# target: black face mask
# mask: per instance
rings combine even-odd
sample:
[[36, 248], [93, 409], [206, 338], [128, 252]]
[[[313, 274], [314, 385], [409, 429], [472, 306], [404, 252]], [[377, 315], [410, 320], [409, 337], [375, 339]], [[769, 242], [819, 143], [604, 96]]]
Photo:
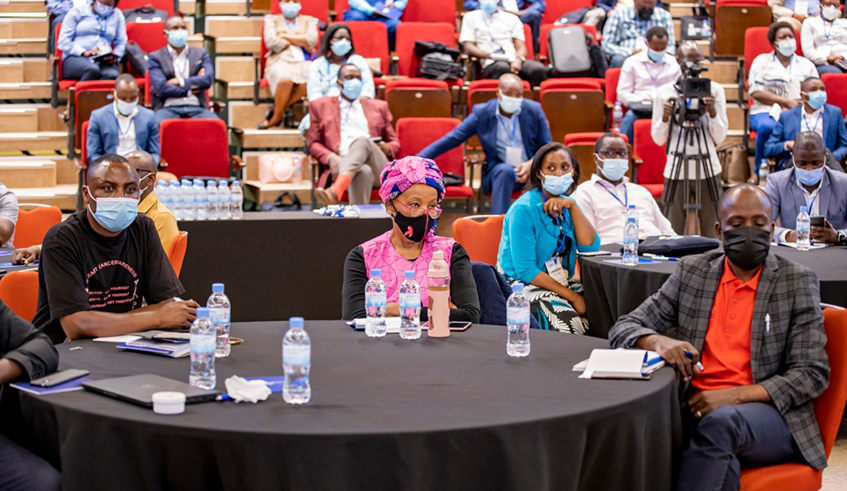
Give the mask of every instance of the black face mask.
[[642, 7], [637, 9], [637, 14], [640, 19], [645, 21], [649, 20], [652, 16], [654, 11], [654, 7]]
[[769, 253], [771, 235], [769, 231], [756, 227], [741, 227], [736, 229], [728, 230], [723, 232], [723, 245], [727, 258], [738, 267], [747, 271], [753, 271], [764, 263]]
[[427, 233], [434, 225], [434, 220], [426, 213], [417, 217], [408, 217], [396, 211], [393, 219], [403, 233], [404, 237], [414, 242], [421, 242], [425, 237]]

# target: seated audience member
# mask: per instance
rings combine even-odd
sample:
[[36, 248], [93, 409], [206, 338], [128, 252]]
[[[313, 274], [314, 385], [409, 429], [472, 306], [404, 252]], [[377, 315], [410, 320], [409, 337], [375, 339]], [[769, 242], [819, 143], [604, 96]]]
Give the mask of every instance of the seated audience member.
[[151, 219], [137, 215], [139, 195], [139, 178], [134, 167], [125, 158], [108, 153], [89, 165], [83, 190], [84, 209], [50, 229], [45, 238], [39, 268], [39, 291], [37, 312], [33, 323], [56, 343], [71, 339], [111, 336], [153, 329], [189, 328], [194, 319], [198, 305], [193, 301], [174, 300], [184, 291], [165, 254]]
[[47, 39], [48, 45], [47, 52], [52, 54], [55, 50], [55, 30], [57, 25], [63, 22], [66, 15], [74, 6], [74, 2], [71, 0], [47, 0], [46, 3], [48, 12], [55, 16], [50, 24]]
[[[58, 353], [48, 337], [42, 332], [35, 330], [32, 325], [14, 314], [4, 303], [0, 302], [0, 392], [5, 384], [12, 382], [25, 382], [42, 377], [55, 371], [58, 365]], [[0, 489], [7, 491], [59, 491], [61, 487], [61, 474], [45, 461], [0, 434]]]
[[796, 136], [803, 131], [813, 131], [823, 138], [827, 149], [831, 151], [834, 158], [834, 163], [840, 171], [840, 162], [847, 158], [847, 133], [841, 111], [838, 107], [826, 104], [827, 98], [826, 87], [818, 77], [811, 77], [801, 82], [801, 96], [802, 104], [781, 113], [777, 124], [765, 145], [765, 158], [775, 158], [777, 165], [777, 169], [791, 168], [790, 152], [793, 147]]
[[651, 118], [653, 107], [653, 102], [660, 87], [677, 81], [681, 74], [680, 67], [676, 59], [666, 53], [669, 40], [667, 31], [661, 27], [653, 27], [646, 32], [647, 49], [627, 58], [622, 67], [617, 88], [617, 98], [628, 110], [621, 121], [620, 132], [628, 137], [631, 143], [633, 140], [635, 120], [646, 119]]
[[786, 23], [796, 30], [800, 30], [803, 22], [812, 16], [816, 16], [821, 13], [821, 2], [817, 1], [787, 0], [768, 0], [768, 4], [773, 12], [773, 22], [779, 22]]
[[363, 87], [362, 73], [357, 66], [349, 63], [342, 66], [339, 71], [337, 83], [341, 89], [341, 96], [326, 97], [311, 103], [309, 108], [311, 123], [308, 133], [309, 150], [312, 155], [331, 168], [334, 182], [330, 188], [315, 188], [316, 199], [323, 205], [337, 204], [349, 187], [349, 204], [366, 204], [370, 202], [371, 190], [379, 184], [379, 176], [387, 162], [399, 152], [400, 145], [392, 124], [392, 116], [385, 101], [360, 98]]
[[673, 20], [669, 12], [661, 8], [656, 8], [656, 0], [634, 0], [633, 5], [614, 9], [608, 18], [603, 29], [601, 45], [604, 53], [611, 58], [610, 68], [622, 67], [626, 59], [631, 56], [647, 50], [647, 31], [654, 27], [661, 27], [665, 29], [668, 38], [667, 51], [671, 54], [675, 54], [675, 38]]
[[441, 210], [438, 204], [444, 196], [443, 174], [433, 161], [416, 157], [407, 157], [387, 164], [380, 178], [381, 184], [379, 194], [394, 222], [391, 230], [354, 248], [347, 256], [344, 269], [343, 300], [343, 319], [348, 320], [366, 317], [365, 302], [365, 287], [371, 270], [379, 269], [386, 285], [387, 301], [386, 317], [399, 317], [399, 291], [406, 271], [414, 271], [416, 280], [420, 286], [422, 321], [427, 319], [428, 291], [428, 268], [435, 251], [442, 251], [450, 267], [450, 320], [478, 323], [481, 311], [468, 254], [460, 244], [449, 238], [435, 236], [435, 226]]
[[[669, 150], [663, 174], [665, 212], [673, 229], [685, 233], [687, 211], [683, 206], [689, 203], [689, 197], [699, 191], [702, 207], [699, 211], [699, 235], [714, 237], [714, 225], [717, 221], [717, 201], [721, 188], [721, 162], [718, 157], [715, 146], [725, 140], [728, 130], [728, 121], [726, 109], [726, 97], [723, 87], [713, 80], [710, 86], [711, 96], [702, 98], [705, 107], [699, 120], [705, 136], [705, 142], [679, 141], [683, 134], [678, 124], [676, 108], [679, 101], [684, 101], [675, 85], [677, 81], [672, 81], [660, 87], [654, 100], [651, 131], [652, 138], [657, 145], [667, 145]], [[684, 41], [677, 52], [678, 62], [685, 67], [701, 66], [704, 59], [702, 51], [694, 41]], [[688, 165], [689, 189], [685, 188], [685, 167], [677, 168], [673, 165], [678, 148], [682, 155], [694, 156], [706, 150], [709, 158], [708, 169], [691, 161]], [[699, 110], [700, 99], [693, 99], [689, 107], [693, 110]], [[711, 194], [710, 187], [716, 194]]]
[[840, 0], [822, 0], [820, 4], [821, 8], [821, 15], [806, 18], [803, 22], [801, 34], [802, 53], [815, 65], [819, 76], [828, 73], [844, 73], [836, 64], [844, 66], [845, 58], [847, 54], [847, 19], [841, 18]]
[[[65, 79], [86, 80], [115, 79], [119, 74], [117, 61], [124, 56], [127, 40], [125, 18], [121, 10], [115, 8], [116, 0], [96, 0], [73, 7], [66, 15], [59, 34], [58, 47], [62, 52], [62, 75]], [[113, 57], [96, 58], [111, 53]]]
[[[155, 192], [157, 172], [157, 166], [153, 157], [148, 152], [137, 150], [128, 153], [124, 156], [136, 170], [141, 188], [138, 209], [138, 213], [147, 216], [153, 220], [163, 248], [167, 249], [171, 242], [179, 233], [177, 222], [173, 214], [159, 199]], [[11, 261], [14, 264], [29, 264], [39, 259], [42, 245], [35, 245], [30, 247], [14, 250]]]
[[114, 94], [114, 103], [97, 109], [91, 113], [86, 139], [87, 158], [90, 163], [106, 154], [125, 155], [131, 151], [142, 150], [151, 154], [158, 164], [160, 153], [159, 125], [152, 111], [138, 104], [140, 91], [135, 78], [128, 74], [122, 74], [116, 79]]
[[[546, 8], [546, 4], [545, 0], [500, 0], [499, 10], [509, 13], [518, 17], [522, 23], [530, 26], [533, 39], [533, 46], [536, 53], [540, 51], [540, 46], [539, 42], [541, 21]], [[465, 12], [474, 11], [480, 9], [482, 3], [478, 0], [464, 0], [464, 6]]]
[[286, 109], [299, 100], [306, 96], [311, 60], [318, 38], [318, 20], [314, 17], [300, 14], [301, 0], [283, 0], [280, 4], [283, 13], [274, 15], [266, 15], [264, 19], [264, 42], [267, 49], [264, 77], [268, 80], [269, 88], [274, 98], [273, 114], [259, 125], [257, 129], [266, 129], [280, 124]]
[[[596, 26], [600, 28], [611, 11], [628, 7], [632, 7], [634, 4], [633, 0], [596, 0], [593, 7], [585, 13], [580, 23], [588, 25]], [[657, 1], [656, 7], [663, 8], [662, 1]]]
[[750, 96], [750, 129], [757, 132], [755, 143], [755, 175], [751, 177], [751, 182], [758, 182], [758, 170], [762, 160], [766, 158], [765, 146], [776, 125], [780, 112], [802, 105], [800, 84], [805, 79], [818, 76], [813, 63], [807, 59], [795, 54], [796, 45], [794, 28], [790, 24], [783, 22], [778, 22], [768, 27], [767, 38], [774, 51], [757, 56], [750, 66], [748, 91]]
[[473, 135], [478, 135], [487, 161], [482, 167], [482, 190], [491, 196], [493, 214], [504, 214], [509, 207], [512, 193], [523, 188], [530, 173], [531, 160], [528, 158], [552, 140], [546, 117], [539, 103], [524, 99], [522, 83], [518, 77], [512, 74], [505, 74], [499, 78], [498, 98], [474, 106], [473, 111], [452, 131], [420, 152], [420, 157], [432, 159], [464, 143]]
[[382, 4], [388, 8], [394, 7], [401, 17], [407, 4], [407, 0], [348, 0], [349, 8], [343, 12], [342, 21], [378, 21], [383, 23], [387, 26], [389, 45], [389, 51], [394, 51], [396, 31], [397, 27], [401, 22], [400, 18], [394, 18], [376, 12], [375, 5]]
[[585, 302], [581, 294], [582, 285], [575, 273], [577, 252], [597, 251], [601, 240], [575, 200], [563, 196], [573, 183], [573, 174], [578, 165], [574, 152], [560, 143], [549, 143], [538, 150], [532, 161], [527, 190], [506, 213], [497, 259], [498, 268], [510, 283], [520, 282], [524, 284], [532, 315], [536, 318], [541, 329], [583, 334], [588, 328], [586, 322], [580, 316], [585, 314]]
[[579, 205], [588, 221], [596, 231], [602, 244], [622, 243], [624, 223], [622, 216], [629, 206], [635, 206], [639, 217], [639, 239], [644, 239], [649, 236], [668, 235], [676, 235], [669, 221], [662, 213], [656, 201], [648, 189], [629, 181], [625, 174], [629, 169], [629, 156], [627, 146], [620, 134], [606, 133], [598, 139], [595, 145], [594, 159], [597, 167], [597, 172], [591, 176], [591, 180], [580, 184], [572, 197]]
[[792, 149], [792, 165], [787, 169], [769, 175], [765, 191], [773, 204], [772, 219], [782, 225], [776, 227], [775, 237], [779, 243], [796, 242], [797, 238], [795, 228], [797, 215], [801, 206], [805, 206], [810, 216], [824, 216], [824, 227], [811, 226], [811, 240], [814, 242], [847, 244], [847, 174], [825, 167], [826, 149], [819, 134], [812, 132], [802, 132], [797, 136]]
[[482, 70], [481, 78], [498, 79], [504, 74], [513, 73], [530, 82], [532, 87], [538, 87], [549, 76], [549, 69], [537, 61], [528, 59], [523, 26], [520, 19], [512, 14], [498, 9], [498, 0], [480, 0], [480, 9], [464, 14], [459, 40], [466, 55], [480, 59]]
[[0, 182], [0, 241], [1, 247], [13, 247], [14, 234], [19, 212], [18, 200], [16, 195], [4, 185]]
[[340, 86], [337, 82], [337, 77], [341, 66], [345, 64], [354, 64], [361, 72], [363, 83], [361, 97], [371, 99], [375, 98], [375, 87], [371, 70], [366, 60], [361, 56], [356, 54], [352, 36], [348, 26], [340, 23], [328, 26], [321, 40], [321, 44], [316, 59], [310, 64], [307, 87], [308, 101], [313, 102], [323, 97], [337, 97], [341, 94]]
[[186, 22], [181, 15], [174, 15], [165, 22], [164, 36], [167, 40], [167, 46], [149, 55], [149, 76], [152, 87], [152, 104], [158, 124], [167, 119], [189, 118], [216, 119], [216, 115], [208, 109], [209, 102], [206, 91], [211, 87], [214, 81], [214, 71], [210, 56], [204, 48], [185, 46], [189, 35]]
[[743, 183], [727, 191], [720, 200], [716, 231], [723, 243], [724, 250], [684, 258], [660, 290], [631, 313], [620, 317], [609, 333], [611, 347], [654, 350], [688, 382], [690, 387], [683, 395], [683, 434], [689, 436], [681, 461], [677, 490], [739, 490], [740, 469], [800, 461], [822, 470], [827, 462], [812, 402], [829, 384], [829, 365], [824, 346], [826, 341], [817, 278], [810, 270], [779, 256], [769, 254], [772, 228], [770, 200], [759, 187]]

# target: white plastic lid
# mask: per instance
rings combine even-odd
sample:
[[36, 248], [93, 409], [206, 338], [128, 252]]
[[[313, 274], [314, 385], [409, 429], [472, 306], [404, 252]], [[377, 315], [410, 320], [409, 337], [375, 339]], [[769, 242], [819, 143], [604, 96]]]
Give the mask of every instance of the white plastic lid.
[[186, 397], [184, 393], [172, 391], [156, 392], [152, 395], [153, 407], [154, 412], [158, 414], [170, 415], [183, 413], [185, 409], [185, 405]]

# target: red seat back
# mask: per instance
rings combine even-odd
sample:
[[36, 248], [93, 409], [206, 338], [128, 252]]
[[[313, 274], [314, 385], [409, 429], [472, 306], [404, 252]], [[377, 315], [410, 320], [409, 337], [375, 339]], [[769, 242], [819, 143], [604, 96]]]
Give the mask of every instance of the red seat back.
[[170, 119], [162, 122], [160, 130], [161, 154], [162, 160], [168, 163], [167, 171], [172, 173], [178, 177], [189, 176], [203, 176], [229, 178], [229, 151], [226, 125], [221, 119]]
[[41, 205], [30, 210], [20, 209], [18, 219], [15, 227], [14, 246], [17, 248], [25, 248], [41, 244], [48, 230], [53, 226], [62, 222], [62, 213], [60, 209], [54, 206]]
[[412, 77], [418, 76], [419, 59], [413, 52], [416, 40], [438, 42], [454, 48], [457, 44], [454, 24], [413, 22], [405, 21], [398, 25], [396, 35], [396, 52], [399, 56], [398, 67], [398, 75]]
[[172, 16], [174, 13], [174, 4], [173, 0], [121, 0], [118, 7], [123, 11], [125, 11], [146, 6], [151, 5], [156, 9], [160, 9], [166, 11], [168, 16]]
[[54, 54], [58, 62], [58, 79], [62, 80], [63, 77], [62, 72], [62, 52], [59, 48], [59, 38], [61, 30], [62, 24], [61, 22], [56, 25], [54, 35], [54, 41], [55, 39], [54, 48]]
[[[750, 27], [745, 32], [744, 58], [745, 62], [745, 75], [749, 75], [750, 68], [755, 58], [762, 54], [774, 51], [767, 39], [768, 27]], [[795, 30], [796, 52], [798, 55], [802, 55], [800, 31]]]
[[838, 107], [841, 109], [843, 117], [847, 116], [847, 74], [824, 74], [821, 78], [826, 88], [827, 96], [827, 103]]
[[532, 34], [530, 26], [526, 24], [523, 24], [525, 40], [524, 41], [527, 53], [526, 58], [530, 60], [535, 57], [534, 46]]
[[441, 22], [451, 24], [455, 26], [457, 13], [455, 0], [409, 0], [404, 10], [402, 18], [403, 23], [410, 22]]
[[346, 21], [344, 22], [337, 22], [348, 26], [352, 37], [355, 48], [355, 53], [365, 58], [379, 58], [381, 70], [384, 74], [388, 73], [388, 63], [389, 55], [387, 27], [384, 23], [377, 21]]
[[16, 315], [29, 322], [33, 320], [36, 313], [39, 285], [38, 276], [38, 272], [34, 270], [28, 271], [11, 271], [4, 275], [0, 280], [0, 298]]
[[126, 26], [127, 37], [128, 41], [134, 41], [143, 50], [148, 54], [163, 48], [167, 46], [167, 41], [163, 33], [164, 29], [164, 22], [152, 22], [148, 23], [142, 22], [128, 22]]
[[80, 142], [81, 154], [81, 161], [83, 168], [86, 168], [88, 164], [87, 153], [87, 133], [90, 121], [85, 121], [82, 125], [80, 134], [81, 134]]
[[[110, 94], [114, 91], [115, 85], [115, 80], [97, 80], [95, 81], [83, 81], [77, 82], [74, 86], [74, 103], [73, 107], [74, 113], [74, 121], [76, 130], [75, 135], [75, 142], [76, 148], [80, 148], [82, 135], [81, 129], [83, 124], [89, 120], [92, 111], [99, 107], [92, 107], [93, 104], [100, 105], [100, 103], [109, 104], [113, 98]], [[95, 97], [88, 97], [93, 92], [101, 92]], [[80, 99], [87, 99], [87, 103], [83, 103]], [[95, 99], [99, 101], [95, 103]]]
[[[329, 15], [328, 2], [325, 0], [301, 0], [301, 14], [315, 17], [322, 22], [327, 23]], [[271, 0], [270, 13], [275, 15], [281, 13], [280, 0]]]
[[[601, 132], [584, 132], [582, 133], [571, 133], [565, 136], [564, 143], [567, 146], [574, 145], [587, 144], [594, 145], [597, 139], [605, 133]], [[627, 135], [623, 134], [620, 135], [628, 145], [629, 142]]]
[[[454, 129], [462, 122], [455, 118], [423, 118], [409, 117], [398, 120], [397, 125], [397, 134], [401, 149], [399, 158], [416, 155], [426, 147]], [[439, 156], [435, 161], [441, 171], [445, 173], [451, 173], [465, 176], [464, 155], [464, 147], [460, 145]]]
[[455, 240], [467, 251], [471, 261], [483, 262], [496, 267], [499, 244], [501, 239], [504, 219], [505, 215], [491, 215], [489, 216], [477, 216], [463, 217], [453, 222], [452, 229]]
[[178, 278], [179, 277], [186, 253], [188, 232], [180, 231], [178, 235], [172, 241], [168, 246], [166, 250], [166, 254], [173, 269]]
[[560, 78], [556, 79], [549, 79], [543, 82], [540, 86], [540, 94], [543, 100], [544, 92], [553, 90], [586, 91], [602, 91], [600, 80], [580, 79], [575, 79]]
[[663, 173], [665, 166], [667, 157], [665, 153], [665, 146], [656, 145], [652, 138], [650, 131], [653, 120], [647, 119], [635, 121], [634, 130], [634, 139], [633, 152], [641, 158], [642, 164], [637, 168], [638, 184], [660, 184], [664, 182]]
[[410, 78], [406, 79], [388, 79], [386, 82], [386, 95], [393, 90], [411, 89], [432, 90], [441, 90], [448, 91], [449, 87], [446, 81], [420, 78]]
[[605, 87], [606, 91], [605, 90], [606, 101], [613, 105], [617, 100], [617, 87], [620, 76], [621, 68], [611, 68], [606, 71], [605, 75], [606, 83]]
[[557, 20], [565, 13], [574, 11], [585, 7], [592, 8], [594, 3], [592, 0], [546, 0], [546, 8], [541, 21], [542, 25], [547, 24], [552, 24]]

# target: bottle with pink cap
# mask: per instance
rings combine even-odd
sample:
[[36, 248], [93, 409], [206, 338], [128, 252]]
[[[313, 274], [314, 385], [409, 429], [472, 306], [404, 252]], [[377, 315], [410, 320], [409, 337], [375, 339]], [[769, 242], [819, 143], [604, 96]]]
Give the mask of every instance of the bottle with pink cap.
[[449, 264], [444, 260], [444, 251], [435, 251], [428, 270], [428, 313], [429, 321], [428, 336], [441, 338], [450, 336], [449, 321], [449, 316], [450, 312], [449, 303], [450, 284], [449, 273]]

